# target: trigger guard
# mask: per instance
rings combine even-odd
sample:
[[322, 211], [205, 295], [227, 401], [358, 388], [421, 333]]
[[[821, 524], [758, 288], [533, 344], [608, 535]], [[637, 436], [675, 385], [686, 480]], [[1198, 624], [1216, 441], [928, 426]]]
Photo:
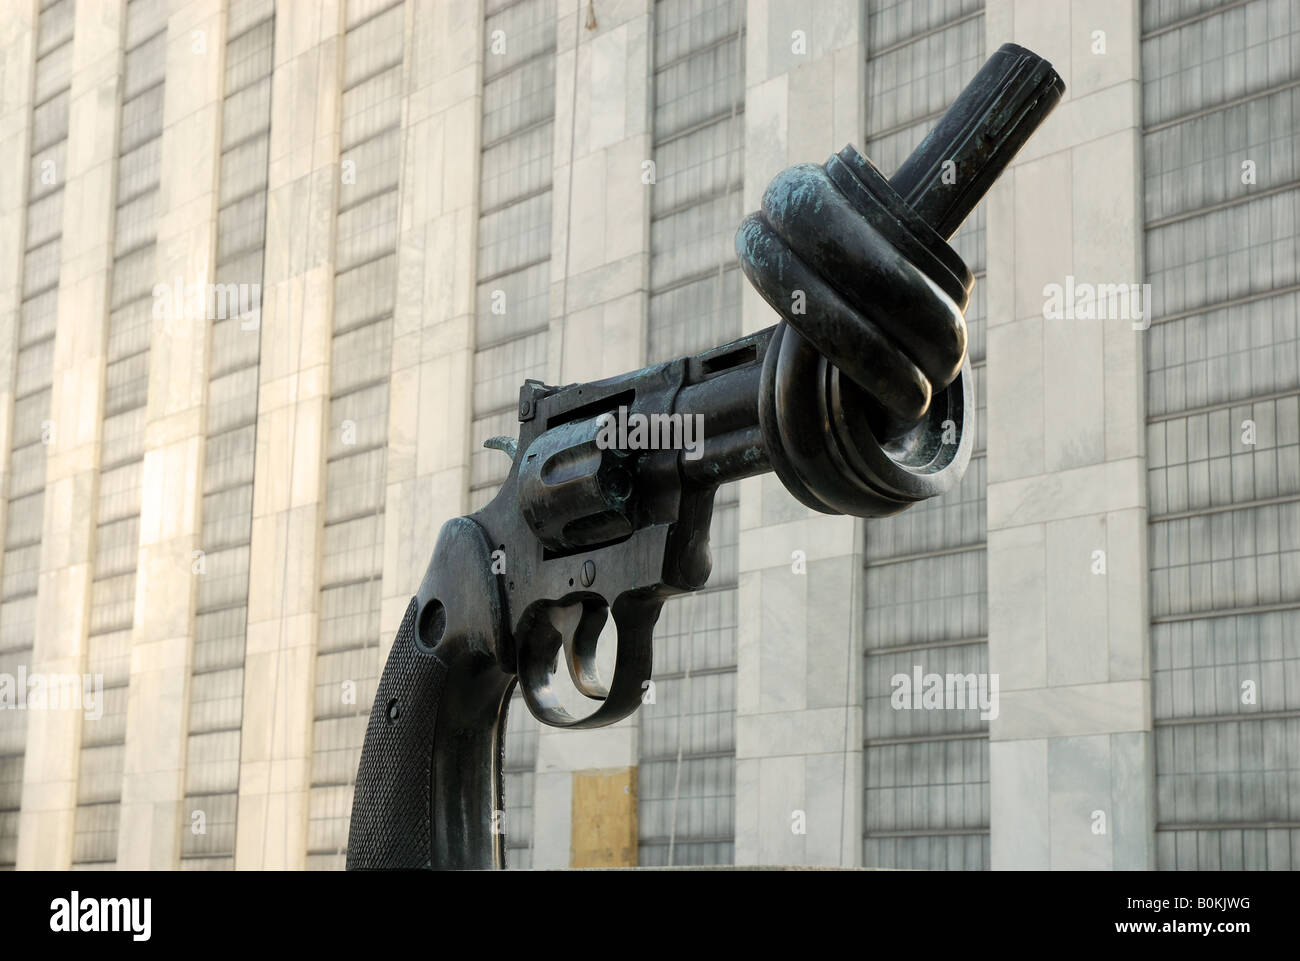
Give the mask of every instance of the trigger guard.
[[651, 674], [653, 629], [664, 600], [656, 596], [637, 598], [624, 595], [608, 608], [617, 628], [617, 653], [609, 686], [599, 706], [589, 714], [575, 717], [557, 699], [552, 682], [555, 671], [555, 657], [564, 643], [563, 636], [549, 618], [546, 604], [533, 611], [530, 627], [518, 643], [518, 681], [525, 701], [531, 713], [541, 722], [554, 727], [586, 729], [610, 725], [626, 717], [640, 706], [644, 687]]

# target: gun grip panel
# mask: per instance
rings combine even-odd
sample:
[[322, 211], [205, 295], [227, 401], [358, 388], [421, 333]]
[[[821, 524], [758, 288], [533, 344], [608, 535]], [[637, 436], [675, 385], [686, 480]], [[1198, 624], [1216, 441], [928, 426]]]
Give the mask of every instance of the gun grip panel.
[[501, 868], [505, 863], [502, 764], [506, 712], [515, 677], [501, 670], [496, 655], [501, 622], [499, 587], [489, 571], [490, 553], [480, 527], [464, 517], [444, 524], [421, 589], [409, 603], [375, 694], [355, 785], [348, 846], [347, 870]]
[[446, 665], [433, 654], [421, 651], [415, 643], [416, 599], [412, 598], [397, 634], [374, 699], [356, 781], [348, 845], [347, 870], [372, 870], [431, 867], [432, 764], [435, 726], [448, 671]]

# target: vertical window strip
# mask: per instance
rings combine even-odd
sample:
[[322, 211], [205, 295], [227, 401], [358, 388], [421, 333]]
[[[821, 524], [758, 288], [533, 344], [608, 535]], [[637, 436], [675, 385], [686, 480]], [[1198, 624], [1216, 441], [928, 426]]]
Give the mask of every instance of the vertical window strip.
[[[73, 860], [74, 866], [109, 867], [115, 863], [120, 799], [140, 512], [140, 474], [147, 398], [150, 318], [155, 270], [156, 208], [160, 169], [155, 161], [137, 169], [127, 159], [147, 156], [162, 136], [162, 100], [165, 71], [166, 7], [153, 0], [129, 0], [126, 12], [126, 45], [118, 172], [119, 202], [116, 215], [108, 332], [107, 381], [101, 467], [101, 489], [87, 658], [90, 672], [104, 674], [104, 716], [83, 722]], [[137, 184], [122, 183], [128, 175], [141, 178]]]
[[1300, 866], [1300, 688], [1290, 681], [1300, 672], [1300, 361], [1295, 226], [1300, 197], [1296, 159], [1300, 136], [1300, 12], [1284, 2], [1253, 0], [1247, 3], [1144, 4], [1142, 45], [1145, 254], [1152, 326], [1145, 334], [1152, 686], [1155, 748], [1157, 868], [1168, 870], [1293, 870]]
[[[555, 104], [556, 34], [555, 4], [546, 0], [521, 0], [515, 3], [490, 3], [484, 12], [484, 75], [476, 311], [470, 499], [472, 510], [490, 501], [509, 471], [510, 461], [499, 451], [482, 449], [482, 442], [494, 435], [517, 435], [518, 388], [528, 378], [545, 379], [549, 314], [551, 207], [553, 172], [552, 142]], [[539, 727], [516, 688], [508, 709], [505, 740], [505, 817], [508, 868], [531, 868], [533, 783]]]
[[[194, 561], [199, 578], [191, 684], [180, 867], [189, 870], [233, 870], [238, 794], [254, 463], [256, 439], [262, 273], [265, 235], [265, 197], [270, 129], [270, 99], [258, 98], [247, 137], [222, 146], [215, 284], [234, 294], [212, 322], [200, 554]], [[242, 109], [241, 92], [271, 82], [275, 8], [269, 3], [258, 8], [229, 10], [224, 113]]]
[[[741, 282], [732, 239], [742, 211], [745, 71], [745, 3], [741, 0], [706, 5], [688, 0], [660, 0], [655, 5], [653, 152], [655, 182], [651, 189], [651, 268], [647, 339], [648, 361], [654, 363], [697, 352], [738, 337], [741, 330]], [[644, 865], [734, 864], [735, 738], [738, 507], [735, 484], [719, 490], [709, 533], [714, 565], [707, 589], [668, 601], [656, 627], [655, 700], [638, 711], [638, 863]]]
[[[15, 676], [20, 667], [30, 667], [34, 643], [34, 616], [39, 568], [45, 470], [45, 447], [51, 437], [50, 411], [54, 328], [56, 318], [61, 239], [70, 76], [67, 63], [72, 41], [72, 0], [64, 0], [55, 7], [47, 6], [38, 13], [33, 124], [39, 112], [57, 138], [52, 142], [32, 142], [24, 262], [40, 264], [40, 270], [24, 270], [21, 306], [18, 317], [15, 395], [4, 539], [3, 579], [0, 583], [0, 672]], [[26, 711], [9, 711], [0, 730], [0, 870], [15, 867], [26, 732]]]
[[689, 355], [740, 336], [741, 279], [734, 253], [734, 232], [745, 212], [742, 207], [744, 130], [743, 125], [745, 77], [745, 5], [737, 0], [711, 5], [685, 0], [659, 0], [655, 5], [655, 41], [653, 153], [655, 179], [651, 197], [651, 270], [648, 321], [648, 360], [652, 363]]
[[314, 869], [344, 868], [354, 779], [379, 671], [380, 615], [392, 320], [396, 291], [395, 275], [400, 162], [400, 96], [405, 34], [405, 2], [348, 1], [344, 48], [343, 134], [335, 272], [336, 304], [332, 342], [330, 424], [325, 483], [326, 495], [314, 714], [312, 781], [310, 791], [307, 866]]
[[471, 500], [489, 500], [508, 472], [509, 461], [498, 452], [481, 450], [482, 441], [495, 434], [515, 434], [518, 388], [526, 378], [545, 379], [549, 312], [552, 156], [555, 86], [555, 8], [546, 0], [525, 0], [484, 12], [484, 49], [483, 140], [480, 164], [481, 200], [477, 266], [476, 333], [473, 397]]
[[[988, 722], [980, 718], [978, 709], [936, 712], [895, 710], [891, 704], [892, 677], [922, 668], [922, 673], [980, 675], [988, 672], [987, 619], [986, 483], [983, 440], [977, 437], [970, 468], [957, 489], [893, 517], [874, 520], [867, 526], [864, 629], [865, 653], [864, 835], [862, 864], [873, 867], [964, 870], [989, 869]], [[985, 60], [983, 0], [948, 0], [923, 6], [899, 0], [868, 0], [867, 127], [864, 154], [888, 177], [909, 155]], [[977, 421], [982, 421], [984, 350], [984, 218], [981, 206], [950, 241], [977, 278], [967, 316], [969, 352], [977, 391]], [[947, 586], [941, 596], [934, 596], [935, 584]], [[915, 585], [929, 584], [923, 598]]]

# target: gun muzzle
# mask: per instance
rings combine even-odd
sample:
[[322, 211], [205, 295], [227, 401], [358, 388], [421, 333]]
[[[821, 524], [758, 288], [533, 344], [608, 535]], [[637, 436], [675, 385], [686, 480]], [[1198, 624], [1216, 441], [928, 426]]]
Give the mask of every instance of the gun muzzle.
[[[1005, 44], [993, 55], [890, 181], [851, 145], [820, 166], [800, 165], [779, 173], [764, 195], [763, 210], [748, 217], [737, 232], [737, 251], [746, 276], [783, 319], [774, 330], [765, 356], [757, 409], [763, 447], [770, 466], [797, 499], [820, 512], [882, 517], [952, 489], [966, 471], [973, 442], [974, 395], [966, 349], [964, 314], [974, 278], [947, 242], [1063, 95], [1064, 83], [1048, 62], [1017, 44]], [[737, 468], [753, 474], [753, 458], [738, 456], [749, 437], [733, 432], [731, 447], [715, 445], [718, 470], [697, 467], [695, 472], [725, 480]]]

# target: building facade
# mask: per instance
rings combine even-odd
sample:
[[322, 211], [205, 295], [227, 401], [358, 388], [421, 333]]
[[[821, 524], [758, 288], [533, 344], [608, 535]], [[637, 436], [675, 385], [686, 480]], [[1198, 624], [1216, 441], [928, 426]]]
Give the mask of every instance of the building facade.
[[[776, 321], [737, 269], [732, 234], [776, 172], [855, 144], [889, 175], [1001, 43], [1015, 41], [1050, 59], [1067, 84], [1065, 99], [951, 242], [977, 278], [967, 318], [978, 411], [972, 464], [955, 491], [890, 519], [865, 521], [808, 512], [769, 474], [718, 491], [709, 587], [668, 603], [656, 629], [654, 696], [617, 726], [577, 732], [540, 727], [515, 693], [507, 726], [505, 825], [510, 866], [796, 864], [945, 869], [1290, 869], [1300, 867], [1300, 12], [1290, 0], [16, 0], [0, 24], [0, 152], [12, 165], [0, 193], [0, 686], [0, 868], [342, 868], [356, 766], [381, 666], [443, 522], [489, 502], [510, 466], [484, 439], [514, 432], [520, 383], [589, 381], [705, 349]], [[972, 680], [994, 697], [984, 708], [900, 696], [904, 682], [934, 674]], [[28, 692], [73, 677], [77, 704]]]

